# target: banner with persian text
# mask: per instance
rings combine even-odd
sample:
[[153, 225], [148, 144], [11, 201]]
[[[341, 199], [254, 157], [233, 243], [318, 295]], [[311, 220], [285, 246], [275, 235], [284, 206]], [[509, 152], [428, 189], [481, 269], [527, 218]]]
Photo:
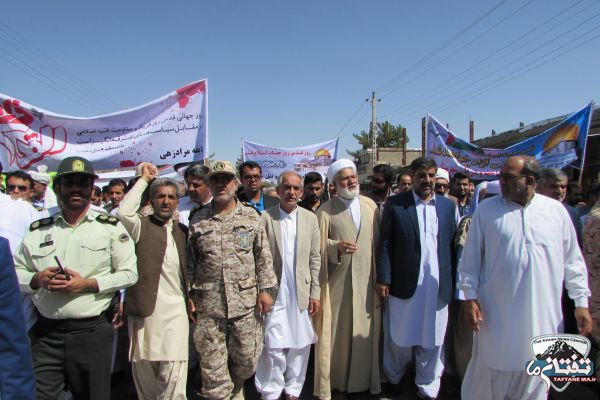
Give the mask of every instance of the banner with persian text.
[[255, 161], [261, 166], [263, 179], [275, 182], [281, 173], [287, 170], [293, 170], [299, 173], [303, 178], [306, 173], [314, 171], [318, 172], [325, 177], [328, 167], [337, 159], [338, 139], [334, 139], [329, 141], [297, 148], [281, 148], [264, 145], [242, 140], [243, 161]]
[[464, 172], [476, 179], [497, 179], [500, 169], [506, 158], [516, 155], [526, 155], [535, 157], [543, 168], [562, 168], [578, 160], [577, 167], [582, 167], [589, 128], [594, 106], [593, 102], [582, 109], [570, 115], [553, 127], [537, 135], [524, 140], [504, 149], [497, 149], [481, 148], [457, 137], [441, 123], [431, 115], [427, 115], [427, 155], [435, 159], [439, 167], [446, 169], [452, 175], [456, 172]]
[[149, 161], [157, 164], [169, 164], [204, 159], [208, 154], [207, 115], [207, 80], [202, 80], [180, 88], [160, 98], [141, 106], [112, 114], [87, 118], [81, 118], [56, 114], [30, 105], [0, 93], [0, 160], [5, 170], [28, 169], [44, 163], [51, 170], [56, 168], [62, 159], [71, 156], [79, 156], [90, 160], [96, 169], [109, 169], [135, 166], [138, 162]]

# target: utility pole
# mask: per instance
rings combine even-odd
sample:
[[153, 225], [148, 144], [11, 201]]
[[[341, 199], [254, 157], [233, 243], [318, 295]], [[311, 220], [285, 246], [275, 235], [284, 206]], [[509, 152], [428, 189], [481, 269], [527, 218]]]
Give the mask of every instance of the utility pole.
[[372, 118], [371, 123], [370, 130], [372, 141], [372, 155], [371, 159], [373, 168], [377, 163], [376, 159], [377, 157], [377, 136], [376, 113], [376, 106], [377, 102], [381, 101], [381, 99], [375, 99], [375, 92], [372, 92], [372, 96], [371, 99], [366, 99], [366, 101], [371, 103], [372, 113]]

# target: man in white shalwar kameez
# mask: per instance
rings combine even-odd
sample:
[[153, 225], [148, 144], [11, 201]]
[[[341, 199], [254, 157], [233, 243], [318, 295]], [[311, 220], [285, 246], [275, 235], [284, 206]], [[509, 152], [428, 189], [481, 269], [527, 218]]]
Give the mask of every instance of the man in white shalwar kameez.
[[[170, 179], [154, 179], [159, 170], [151, 163], [143, 163], [141, 177], [123, 199], [118, 210], [118, 215], [136, 243], [136, 251], [140, 280], [127, 293], [125, 301], [125, 312], [128, 316], [130, 343], [129, 357], [132, 364], [132, 373], [139, 398], [144, 400], [165, 399], [186, 400], [189, 325], [186, 268], [187, 255], [185, 250], [187, 229], [172, 218], [177, 206], [177, 183]], [[142, 194], [152, 180], [155, 180], [150, 187], [150, 197], [154, 214], [142, 218], [138, 213]]]
[[265, 344], [259, 360], [255, 378], [255, 384], [263, 399], [270, 400], [279, 399], [283, 391], [287, 400], [293, 400], [299, 397], [304, 383], [311, 345], [318, 340], [310, 318], [320, 309], [320, 289], [319, 282], [321, 263], [319, 225], [315, 214], [296, 205], [303, 192], [302, 180], [296, 172], [286, 171], [280, 175], [276, 189], [280, 199], [280, 204], [268, 209], [262, 214], [273, 258], [274, 269], [278, 278], [279, 289], [273, 309], [265, 318]]
[[540, 167], [534, 159], [524, 156], [510, 157], [501, 167], [500, 182], [502, 195], [487, 199], [478, 206], [474, 215], [458, 269], [458, 290], [465, 315], [475, 331], [472, 356], [462, 386], [462, 399], [545, 399], [547, 387], [539, 376], [528, 376], [525, 371], [526, 363], [535, 357], [530, 347], [531, 338], [539, 335], [561, 333], [563, 328], [561, 301], [563, 281], [570, 298], [574, 300], [576, 307], [575, 314], [581, 336], [591, 332], [591, 317], [587, 307], [590, 294], [587, 281], [587, 272], [577, 241], [576, 234], [567, 212], [559, 201], [535, 193], [536, 182], [540, 175]]
[[383, 214], [379, 253], [377, 260], [377, 287], [379, 295], [389, 300], [384, 315], [384, 322], [390, 329], [384, 329], [384, 370], [391, 383], [398, 384], [404, 373], [414, 354], [416, 361], [416, 385], [421, 396], [431, 398], [437, 397], [444, 365], [442, 348], [448, 320], [448, 306], [452, 293], [453, 239], [457, 228], [459, 217], [457, 208], [452, 201], [434, 193], [436, 162], [421, 156], [411, 163], [413, 190], [390, 197]]

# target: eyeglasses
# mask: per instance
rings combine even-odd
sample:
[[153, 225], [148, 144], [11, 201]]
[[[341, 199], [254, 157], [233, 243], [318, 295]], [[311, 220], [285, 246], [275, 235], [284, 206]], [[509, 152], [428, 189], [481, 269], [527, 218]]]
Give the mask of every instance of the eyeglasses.
[[6, 187], [9, 192], [15, 191], [17, 189], [21, 192], [29, 191], [30, 189], [28, 186], [22, 185], [7, 184]]
[[449, 185], [448, 184], [436, 183], [435, 186], [436, 189], [445, 189], [449, 187]]
[[261, 179], [261, 175], [244, 175], [243, 178], [245, 180], [249, 180], [247, 181], [254, 180], [259, 180]]

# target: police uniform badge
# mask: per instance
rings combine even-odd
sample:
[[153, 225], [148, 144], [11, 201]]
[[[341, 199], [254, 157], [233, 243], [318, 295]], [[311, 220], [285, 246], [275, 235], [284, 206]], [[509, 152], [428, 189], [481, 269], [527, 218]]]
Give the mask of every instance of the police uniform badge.
[[83, 161], [81, 160], [74, 160], [72, 164], [72, 171], [75, 172], [83, 172], [85, 171], [85, 167]]
[[39, 245], [40, 248], [46, 247], [52, 245], [53, 243], [53, 242], [52, 238], [50, 234], [47, 234], [44, 238], [44, 242]]
[[240, 246], [244, 249], [247, 249], [251, 247], [252, 243], [251, 237], [251, 233], [249, 232], [240, 232], [239, 235]]
[[119, 241], [122, 243], [124, 243], [128, 241], [129, 240], [129, 236], [126, 234], [124, 233], [119, 236]]

